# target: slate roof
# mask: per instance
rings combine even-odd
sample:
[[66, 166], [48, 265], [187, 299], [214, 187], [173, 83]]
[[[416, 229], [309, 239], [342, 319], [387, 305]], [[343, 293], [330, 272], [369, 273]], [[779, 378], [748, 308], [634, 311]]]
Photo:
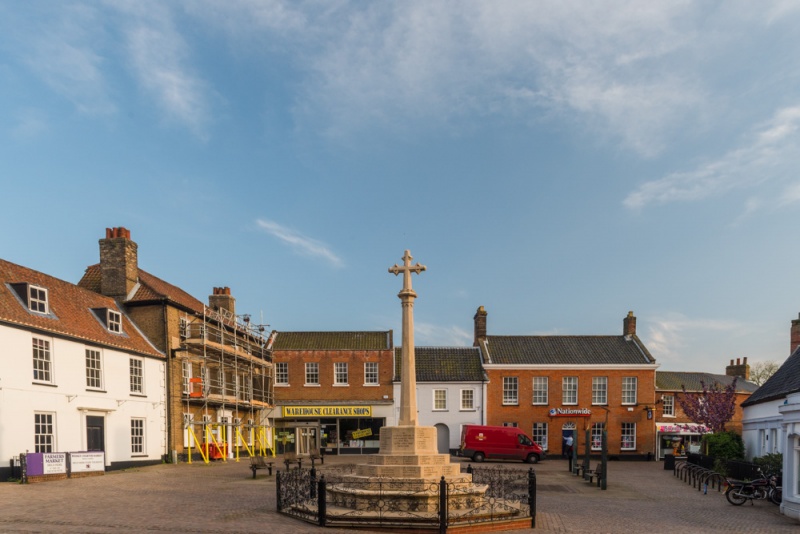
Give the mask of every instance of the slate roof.
[[655, 364], [655, 360], [636, 336], [571, 336], [552, 335], [548, 336], [488, 336], [482, 343], [486, 364], [519, 365], [640, 365]]
[[[137, 329], [117, 304], [114, 299], [31, 269], [0, 259], [0, 322], [28, 329], [41, 331], [107, 347], [149, 356], [164, 357], [164, 355], [152, 346], [142, 333]], [[47, 297], [50, 313], [46, 315], [31, 312], [9, 284], [26, 283], [47, 289]], [[105, 308], [120, 312], [122, 319], [122, 334], [116, 334], [109, 331], [92, 310]]]
[[[138, 273], [139, 286], [134, 294], [125, 304], [131, 305], [149, 303], [166, 299], [186, 309], [200, 314], [204, 313], [204, 304], [200, 301], [183, 290], [139, 268]], [[97, 293], [101, 293], [101, 273], [100, 264], [95, 264], [87, 268], [78, 285]]]
[[[415, 363], [416, 381], [421, 382], [470, 382], [487, 380], [482, 364], [482, 359], [480, 351], [477, 347], [415, 347]], [[399, 382], [401, 374], [401, 347], [396, 347], [395, 352], [395, 376], [394, 381]]]
[[[682, 372], [656, 371], [656, 389], [664, 391], [682, 391], [684, 385], [687, 391], [697, 392], [703, 389], [701, 381], [708, 385], [716, 383], [723, 387], [727, 387], [732, 381], [734, 377], [724, 375], [696, 372]], [[737, 393], [752, 393], [758, 389], [758, 384], [738, 378], [736, 388]]]
[[794, 352], [775, 373], [744, 402], [742, 404], [743, 407], [779, 399], [783, 398], [790, 394], [800, 391], [800, 346]]
[[289, 332], [275, 331], [273, 339], [272, 350], [276, 351], [285, 350], [390, 350], [393, 344], [392, 331], [332, 331], [310, 332]]

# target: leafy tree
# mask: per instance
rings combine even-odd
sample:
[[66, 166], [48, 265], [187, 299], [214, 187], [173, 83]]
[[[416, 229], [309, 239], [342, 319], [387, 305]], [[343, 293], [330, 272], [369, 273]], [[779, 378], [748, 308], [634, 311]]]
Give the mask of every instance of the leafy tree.
[[780, 367], [780, 364], [772, 360], [767, 360], [765, 361], [761, 361], [755, 362], [751, 367], [750, 376], [750, 381], [760, 386], [764, 384]]
[[710, 386], [701, 380], [702, 392], [696, 393], [687, 392], [685, 386], [682, 386], [683, 394], [677, 400], [687, 417], [695, 423], [705, 425], [714, 433], [723, 432], [725, 428], [725, 424], [733, 418], [736, 405], [736, 388], [737, 380], [735, 376], [730, 384], [723, 388], [716, 381]]
[[712, 456], [718, 460], [739, 460], [744, 459], [744, 444], [740, 435], [732, 431], [724, 431], [716, 433], [704, 435], [702, 439], [708, 456]]

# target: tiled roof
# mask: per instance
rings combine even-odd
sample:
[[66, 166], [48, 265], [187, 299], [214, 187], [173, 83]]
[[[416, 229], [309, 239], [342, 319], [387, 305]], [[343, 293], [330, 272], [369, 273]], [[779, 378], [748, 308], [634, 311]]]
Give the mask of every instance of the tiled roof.
[[553, 335], [549, 336], [488, 336], [483, 344], [487, 364], [518, 365], [634, 365], [654, 364], [655, 360], [636, 336], [570, 336]]
[[[733, 380], [732, 376], [695, 372], [682, 372], [656, 371], [656, 389], [664, 391], [682, 391], [684, 385], [687, 391], [695, 392], [702, 391], [702, 382], [709, 386], [715, 383], [719, 384], [723, 388], [728, 386]], [[755, 383], [749, 382], [740, 378], [737, 380], [736, 391], [740, 393], [753, 393], [758, 387]]]
[[773, 375], [744, 402], [741, 406], [747, 406], [783, 398], [790, 394], [800, 391], [800, 346], [794, 352]]
[[[481, 381], [486, 379], [482, 366], [481, 351], [476, 347], [415, 347], [415, 373], [417, 382], [464, 382]], [[401, 347], [396, 347], [395, 352], [395, 381], [400, 381], [401, 365]]]
[[[116, 349], [138, 353], [144, 355], [163, 357], [136, 328], [113, 299], [42, 273], [0, 259], [0, 322], [43, 331], [56, 335], [60, 335]], [[9, 285], [18, 283], [27, 283], [46, 289], [50, 315], [46, 316], [29, 311]], [[122, 334], [111, 333], [98, 319], [92, 310], [106, 308], [119, 312], [122, 317]]]
[[[138, 275], [139, 286], [132, 298], [124, 303], [129, 304], [149, 302], [166, 298], [170, 301], [202, 315], [204, 308], [203, 303], [183, 290], [139, 268]], [[100, 263], [87, 267], [85, 274], [77, 284], [87, 289], [100, 293], [101, 287], [101, 276]]]
[[392, 348], [392, 331], [374, 331], [340, 332], [325, 331], [319, 332], [286, 332], [280, 331], [275, 333], [272, 350], [388, 350]]

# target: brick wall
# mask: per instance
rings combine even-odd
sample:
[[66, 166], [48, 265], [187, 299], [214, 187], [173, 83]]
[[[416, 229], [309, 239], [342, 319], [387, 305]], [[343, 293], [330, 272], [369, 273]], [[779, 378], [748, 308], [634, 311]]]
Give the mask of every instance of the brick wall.
[[[355, 351], [337, 350], [327, 351], [275, 350], [273, 354], [274, 362], [288, 362], [289, 386], [275, 386], [276, 403], [291, 401], [333, 401], [337, 402], [358, 401], [384, 401], [392, 399], [392, 385], [393, 363], [392, 350], [372, 351]], [[379, 386], [364, 386], [364, 362], [378, 362], [379, 378]], [[334, 386], [334, 362], [348, 362], [348, 386]], [[319, 366], [319, 386], [305, 386], [305, 362], [317, 362]]]
[[[562, 428], [565, 423], [575, 423], [579, 451], [583, 452], [584, 430], [593, 423], [605, 423], [607, 410], [592, 405], [592, 377], [607, 377], [608, 439], [610, 454], [644, 454], [655, 451], [655, 412], [652, 419], [648, 420], [646, 407], [655, 408], [655, 370], [588, 370], [584, 369], [534, 370], [507, 370], [487, 369], [489, 376], [487, 399], [487, 421], [489, 425], [500, 426], [506, 423], [516, 423], [525, 433], [530, 434], [534, 422], [548, 424], [549, 455], [561, 455]], [[578, 377], [578, 401], [576, 405], [566, 405], [562, 403], [562, 377]], [[622, 405], [622, 377], [637, 377], [637, 405]], [[532, 405], [534, 376], [548, 378], [548, 403], [544, 405]], [[518, 405], [503, 405], [503, 377], [517, 377], [518, 387]], [[622, 423], [636, 423], [636, 450], [621, 452], [621, 433]], [[549, 414], [551, 408], [590, 409], [590, 417], [554, 417]]]

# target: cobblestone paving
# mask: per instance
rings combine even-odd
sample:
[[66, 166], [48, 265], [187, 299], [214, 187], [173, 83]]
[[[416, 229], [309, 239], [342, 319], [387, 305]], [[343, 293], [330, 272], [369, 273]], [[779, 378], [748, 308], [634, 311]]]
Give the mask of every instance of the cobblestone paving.
[[[233, 533], [294, 532], [339, 533], [348, 530], [324, 529], [278, 514], [275, 510], [275, 479], [261, 470], [254, 481], [247, 462], [229, 462], [206, 465], [202, 463], [155, 466], [108, 473], [104, 476], [33, 484], [0, 483], [0, 532], [71, 532], [93, 533], [122, 532]], [[737, 507], [730, 505], [722, 494], [711, 488], [706, 496], [676, 478], [658, 462], [613, 462], [609, 464], [608, 488], [605, 492], [570, 474], [564, 461], [555, 459], [535, 465], [539, 490], [537, 496], [537, 532], [618, 533], [800, 533], [800, 524], [780, 514], [777, 506], [761, 501]], [[326, 457], [326, 467], [360, 461], [359, 456]], [[483, 467], [499, 466], [527, 470], [525, 463], [484, 463]], [[530, 529], [514, 532], [535, 532]]]

